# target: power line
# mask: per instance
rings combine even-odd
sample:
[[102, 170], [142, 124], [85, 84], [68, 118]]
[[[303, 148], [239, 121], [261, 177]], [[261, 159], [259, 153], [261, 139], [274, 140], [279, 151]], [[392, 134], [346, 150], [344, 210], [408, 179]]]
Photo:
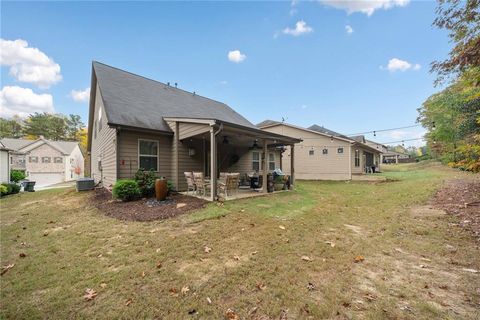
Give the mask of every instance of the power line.
[[401, 127], [385, 129], [375, 130], [364, 132], [356, 133], [352, 134], [348, 134], [347, 136], [351, 136], [360, 135], [364, 134], [373, 133], [374, 135], [379, 132], [391, 131], [395, 130], [411, 128], [422, 126], [421, 124], [417, 124], [415, 125], [405, 126]]

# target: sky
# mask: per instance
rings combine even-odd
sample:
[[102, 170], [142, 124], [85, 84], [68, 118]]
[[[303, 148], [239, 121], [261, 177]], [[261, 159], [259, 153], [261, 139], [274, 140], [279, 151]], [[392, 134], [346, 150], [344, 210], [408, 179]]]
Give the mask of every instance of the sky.
[[[1, 73], [0, 116], [7, 117], [45, 111], [80, 115], [86, 124], [88, 117], [88, 104], [92, 59], [163, 82], [177, 83], [180, 88], [226, 103], [254, 124], [266, 119], [281, 120], [300, 126], [321, 125], [344, 134], [349, 134], [415, 125], [418, 108], [427, 97], [441, 89], [432, 85], [436, 76], [429, 72], [431, 61], [446, 58], [451, 46], [446, 32], [432, 27], [437, 3], [430, 1], [388, 0], [364, 1], [333, 1], [200, 2], [1, 2], [1, 44], [0, 51]], [[420, 127], [387, 131], [365, 136], [379, 142], [390, 142], [421, 137], [425, 131]], [[422, 141], [406, 141], [405, 145], [421, 145]]]

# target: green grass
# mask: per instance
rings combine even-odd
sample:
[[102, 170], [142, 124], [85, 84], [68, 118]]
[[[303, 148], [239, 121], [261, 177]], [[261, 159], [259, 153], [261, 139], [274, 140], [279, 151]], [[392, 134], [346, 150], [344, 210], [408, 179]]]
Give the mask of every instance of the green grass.
[[[456, 318], [474, 319], [479, 317], [478, 274], [466, 272], [461, 268], [480, 269], [478, 245], [470, 235], [450, 225], [456, 218], [449, 216], [425, 216], [412, 214], [411, 208], [425, 204], [446, 179], [470, 177], [438, 165], [410, 164], [388, 167], [384, 175], [396, 181], [381, 183], [357, 182], [326, 182], [298, 181], [295, 191], [262, 197], [227, 202], [223, 205], [211, 204], [205, 209], [170, 220], [151, 222], [125, 222], [107, 217], [93, 207], [89, 193], [77, 193], [71, 189], [50, 190], [7, 197], [1, 200], [1, 265], [15, 263], [14, 267], [2, 276], [0, 317], [5, 318], [111, 318], [219, 319], [229, 307], [243, 318], [265, 317], [278, 318], [284, 309], [290, 318], [409, 318], [413, 319]], [[99, 293], [93, 301], [85, 301], [82, 297], [86, 288], [92, 288]], [[358, 264], [353, 262], [356, 255], [362, 255], [366, 260]], [[306, 289], [309, 282], [315, 284], [315, 291]], [[179, 293], [185, 285], [190, 289], [185, 294]], [[209, 254], [204, 252], [205, 245], [213, 249]], [[308, 262], [301, 259], [304, 254], [313, 260]], [[334, 248], [325, 241], [335, 242]], [[178, 294], [171, 294], [174, 287]]]

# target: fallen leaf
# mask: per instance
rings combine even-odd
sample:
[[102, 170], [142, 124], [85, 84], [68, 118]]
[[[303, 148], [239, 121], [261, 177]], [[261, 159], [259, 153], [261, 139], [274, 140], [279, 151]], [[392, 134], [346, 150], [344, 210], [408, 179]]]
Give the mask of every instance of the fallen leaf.
[[236, 320], [240, 319], [238, 315], [239, 314], [236, 314], [233, 310], [229, 308], [226, 312], [225, 315], [228, 320]]
[[107, 286], [107, 284], [105, 283], [101, 283], [100, 286], [102, 288], [106, 288]]
[[48, 232], [46, 231], [44, 231], [43, 236], [48, 236]]
[[335, 247], [335, 243], [331, 241], [326, 241], [325, 243], [330, 245], [331, 247]]
[[158, 262], [156, 266], [156, 268], [161, 268], [162, 267], [162, 263], [160, 262]]
[[240, 259], [241, 258], [237, 255], [233, 256], [234, 259], [235, 260], [239, 261]]
[[279, 228], [283, 230], [287, 229], [282, 225], [280, 225]]
[[208, 296], [206, 299], [208, 303], [208, 304], [212, 304], [212, 302], [210, 298]]
[[2, 265], [2, 270], [0, 275], [3, 275], [9, 270], [15, 266], [15, 264], [11, 264], [3, 266]]
[[310, 262], [311, 261], [313, 260], [308, 256], [304, 255], [301, 257], [302, 260]]
[[144, 278], [146, 275], [145, 271], [142, 271], [141, 277]]
[[251, 255], [255, 255], [259, 252], [258, 251], [255, 251], [251, 252]]
[[178, 209], [186, 206], [188, 204], [184, 203], [178, 203], [176, 207]]
[[207, 253], [211, 252], [212, 249], [210, 247], [206, 246], [204, 248], [204, 252]]
[[24, 258], [26, 257], [26, 254], [25, 253], [21, 253], [20, 252], [19, 257]]
[[178, 296], [178, 290], [175, 288], [170, 288], [169, 290], [171, 295], [176, 296]]
[[190, 309], [188, 312], [189, 315], [193, 315], [197, 313], [196, 309]]
[[307, 289], [310, 291], [316, 290], [314, 289], [316, 288], [315, 284], [314, 284], [310, 282], [307, 284]]
[[181, 293], [185, 295], [186, 293], [190, 291], [189, 287], [187, 286], [183, 286], [181, 290]]
[[253, 308], [249, 310], [248, 315], [252, 315], [252, 314], [256, 313], [257, 309], [259, 308], [257, 307], [253, 307]]
[[258, 282], [256, 286], [258, 290], [262, 291], [266, 289], [267, 288], [265, 284], [259, 283]]
[[133, 301], [132, 299], [128, 299], [125, 303], [125, 306], [129, 306]]
[[241, 209], [240, 212], [242, 212], [242, 213], [246, 211], [243, 209]]
[[89, 301], [94, 299], [97, 295], [96, 291], [90, 288], [87, 288], [85, 291], [85, 295], [82, 297], [87, 301]]
[[355, 257], [354, 260], [355, 263], [362, 262], [365, 260], [363, 256], [359, 255]]

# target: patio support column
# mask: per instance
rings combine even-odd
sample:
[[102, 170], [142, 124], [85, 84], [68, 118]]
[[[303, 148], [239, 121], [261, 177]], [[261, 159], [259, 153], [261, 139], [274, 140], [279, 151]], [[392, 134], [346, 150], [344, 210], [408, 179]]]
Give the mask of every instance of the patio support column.
[[290, 147], [290, 153], [291, 157], [290, 158], [291, 162], [290, 165], [291, 167], [290, 182], [292, 186], [295, 184], [295, 172], [294, 157], [295, 159], [294, 152], [294, 145], [293, 143]]
[[174, 130], [173, 145], [174, 143], [173, 150], [174, 154], [173, 155], [173, 182], [177, 191], [179, 191], [179, 123], [175, 122], [174, 126]]
[[267, 193], [268, 189], [267, 191], [268, 181], [267, 176], [268, 170], [267, 172], [268, 156], [268, 152], [267, 147], [268, 149], [267, 140], [264, 140], [263, 147], [263, 163], [262, 161], [263, 167], [263, 174], [262, 187], [262, 191], [263, 193]]
[[211, 168], [210, 169], [210, 178], [211, 184], [210, 182], [211, 192], [211, 200], [215, 202], [217, 195], [217, 144], [215, 132], [214, 127], [211, 127], [210, 130], [210, 164]]

